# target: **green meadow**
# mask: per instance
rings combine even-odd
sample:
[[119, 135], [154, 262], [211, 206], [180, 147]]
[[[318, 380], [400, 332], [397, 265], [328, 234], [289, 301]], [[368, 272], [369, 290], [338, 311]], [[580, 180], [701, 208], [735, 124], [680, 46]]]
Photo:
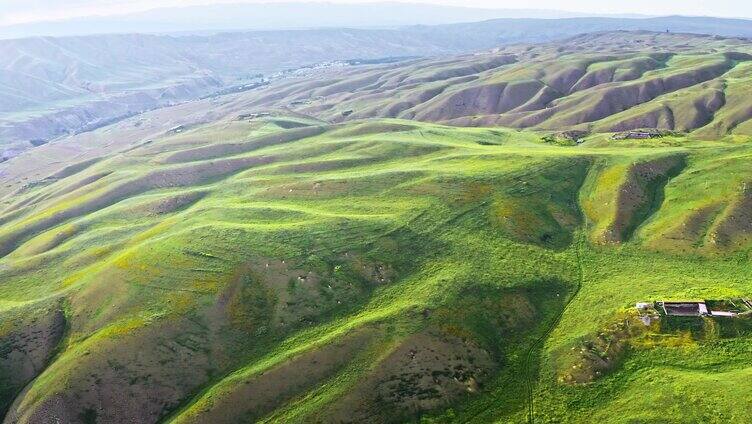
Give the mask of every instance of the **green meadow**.
[[167, 423], [308, 422], [747, 422], [752, 420], [752, 394], [744, 388], [752, 373], [752, 337], [745, 325], [727, 321], [699, 320], [698, 329], [647, 327], [635, 320], [633, 306], [637, 301], [744, 297], [750, 295], [752, 144], [739, 138], [710, 141], [679, 135], [649, 140], [612, 140], [608, 134], [587, 136], [578, 146], [548, 143], [541, 132], [500, 128], [460, 128], [396, 119], [374, 119], [332, 125], [293, 114], [247, 120], [225, 119], [164, 136], [130, 150], [74, 165], [4, 199], [0, 206], [0, 407], [9, 422], [35, 423], [54, 413], [71, 422], [163, 422]]

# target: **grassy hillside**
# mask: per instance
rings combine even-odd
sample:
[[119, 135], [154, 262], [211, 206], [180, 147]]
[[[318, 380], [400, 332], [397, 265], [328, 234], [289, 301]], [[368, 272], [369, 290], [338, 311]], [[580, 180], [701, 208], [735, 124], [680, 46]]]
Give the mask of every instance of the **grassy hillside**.
[[752, 67], [752, 45], [748, 40], [683, 34], [639, 32], [608, 32], [578, 36], [566, 41], [547, 44], [508, 46], [485, 53], [453, 58], [429, 59], [359, 71], [324, 75], [313, 79], [284, 81], [248, 95], [247, 104], [260, 110], [271, 106], [289, 109], [333, 122], [372, 118], [399, 118], [463, 126], [497, 126], [561, 131], [567, 129], [594, 133], [615, 132], [641, 128], [656, 128], [692, 134], [703, 139], [752, 135], [752, 105], [747, 94]]
[[[738, 138], [710, 142], [695, 134], [632, 142], [594, 134], [576, 146], [546, 142], [540, 132], [502, 128], [462, 128], [398, 119], [355, 120], [337, 123], [286, 113], [251, 119], [233, 114], [93, 160], [68, 164], [63, 170], [2, 199], [0, 219], [0, 406], [8, 423], [65, 422], [401, 422], [585, 422], [723, 422], [752, 420], [747, 390], [752, 340], [745, 322], [702, 321], [700, 327], [646, 327], [636, 321], [631, 306], [639, 300], [749, 296], [752, 219], [749, 214], [752, 146]], [[720, 53], [697, 59], [661, 55], [589, 60], [589, 71], [625, 76], [638, 67], [665, 81], [676, 73], [672, 66], [708, 68], [713, 75], [741, 70], [735, 60]], [[463, 67], [451, 64], [411, 75], [417, 87], [432, 87], [437, 74], [458, 79], [474, 73], [514, 72], [505, 59]], [[369, 85], [386, 77], [365, 75], [352, 84]], [[306, 86], [313, 96], [329, 96], [325, 89]], [[349, 108], [343, 99], [335, 108]]]

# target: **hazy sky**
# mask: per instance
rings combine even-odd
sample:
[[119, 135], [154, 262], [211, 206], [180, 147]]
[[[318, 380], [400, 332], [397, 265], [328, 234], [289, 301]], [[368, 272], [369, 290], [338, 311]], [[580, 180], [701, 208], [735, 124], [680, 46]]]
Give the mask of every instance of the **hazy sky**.
[[[727, 17], [752, 17], [752, 0], [632, 0], [619, 2], [604, 0], [570, 0], [566, 2], [559, 0], [528, 0], [524, 2], [499, 0], [416, 0], [405, 2], [420, 3], [431, 3], [448, 5], [493, 8], [551, 9], [600, 14], [611, 13], [634, 13], [654, 15], [666, 15], [670, 14], [722, 16]], [[0, 0], [0, 24], [8, 24], [66, 18], [79, 16], [116, 14], [139, 11], [157, 7], [203, 4], [232, 3], [255, 3], [264, 2], [287, 3], [291, 0], [272, 0], [260, 1], [226, 0], [215, 1], [201, 0]], [[375, 0], [342, 0], [331, 2], [342, 3], [364, 3]]]

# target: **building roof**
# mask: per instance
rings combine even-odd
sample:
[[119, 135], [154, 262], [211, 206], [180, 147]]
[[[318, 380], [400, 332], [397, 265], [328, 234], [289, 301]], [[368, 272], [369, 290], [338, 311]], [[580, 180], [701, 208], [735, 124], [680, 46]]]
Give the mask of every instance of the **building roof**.
[[663, 308], [666, 315], [683, 316], [697, 316], [708, 313], [707, 308], [704, 302], [663, 302]]
[[737, 313], [728, 311], [712, 311], [711, 310], [710, 315], [713, 316], [733, 317], [734, 317], [738, 314]]

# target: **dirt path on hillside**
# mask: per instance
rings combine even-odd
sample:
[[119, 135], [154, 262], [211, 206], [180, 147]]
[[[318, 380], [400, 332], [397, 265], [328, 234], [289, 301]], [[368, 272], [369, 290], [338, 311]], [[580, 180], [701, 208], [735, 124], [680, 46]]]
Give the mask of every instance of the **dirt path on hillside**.
[[581, 258], [581, 251], [584, 245], [586, 238], [586, 233], [584, 232], [578, 236], [576, 252], [575, 250], [578, 269], [578, 277], [576, 286], [574, 291], [567, 301], [562, 309], [545, 332], [531, 345], [526, 354], [524, 365], [524, 369], [526, 392], [528, 408], [527, 422], [531, 424], [535, 422], [534, 407], [534, 391], [537, 381], [533, 367], [536, 352], [538, 348], [541, 348], [552, 332], [557, 327], [568, 308], [579, 292], [581, 288], [583, 277], [583, 270]]
[[[581, 289], [584, 274], [582, 265], [581, 252], [587, 240], [587, 232], [583, 231], [577, 238], [577, 246], [575, 251], [578, 270], [578, 276], [574, 290], [571, 295], [562, 308], [542, 335], [533, 342], [526, 352], [523, 367], [525, 394], [527, 401], [527, 423], [534, 423], [535, 419], [534, 410], [534, 391], [537, 380], [534, 371], [534, 364], [536, 356], [536, 351], [543, 345], [550, 335], [560, 322], [564, 314]], [[482, 409], [469, 418], [466, 422], [472, 422], [487, 410]], [[585, 228], [589, 227], [585, 224]]]

